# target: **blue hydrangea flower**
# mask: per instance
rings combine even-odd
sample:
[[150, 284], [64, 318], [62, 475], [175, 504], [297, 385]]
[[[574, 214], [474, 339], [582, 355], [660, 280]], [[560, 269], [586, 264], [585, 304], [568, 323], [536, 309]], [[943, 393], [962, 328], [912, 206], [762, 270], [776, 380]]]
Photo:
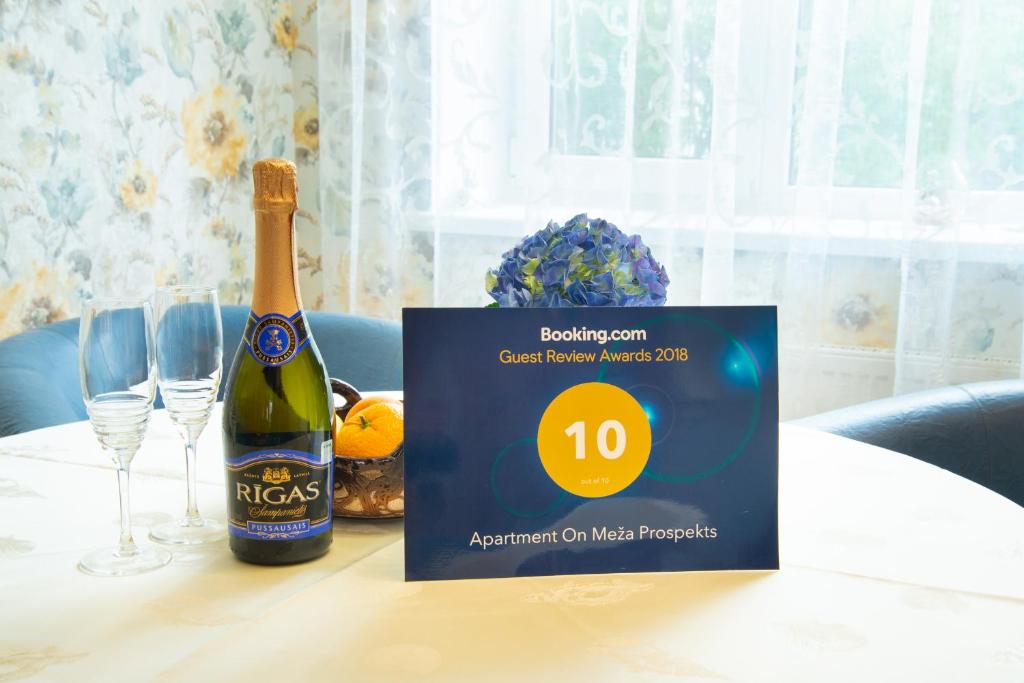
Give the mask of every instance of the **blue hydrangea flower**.
[[669, 279], [665, 270], [656, 260], [638, 235], [628, 236], [614, 225], [602, 219], [590, 219], [582, 213], [560, 226], [553, 221], [534, 235], [525, 237], [516, 247], [503, 254], [501, 266], [488, 271], [484, 287], [499, 307], [642, 306], [664, 305]]

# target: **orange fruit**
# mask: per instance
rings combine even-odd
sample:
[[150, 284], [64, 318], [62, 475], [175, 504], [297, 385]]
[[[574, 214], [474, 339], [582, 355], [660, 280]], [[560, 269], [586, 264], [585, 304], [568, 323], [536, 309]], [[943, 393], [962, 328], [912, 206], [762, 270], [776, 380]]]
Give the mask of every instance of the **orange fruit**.
[[384, 457], [391, 454], [403, 441], [404, 408], [402, 403], [393, 399], [388, 401], [378, 401], [358, 411], [353, 410], [339, 427], [335, 424], [334, 435], [335, 440], [334, 449], [336, 454], [342, 457], [357, 458], [367, 458]]
[[348, 414], [351, 415], [359, 412], [368, 407], [377, 403], [386, 402], [394, 402], [401, 405], [400, 401], [394, 398], [386, 396], [374, 396], [363, 398], [351, 407]]

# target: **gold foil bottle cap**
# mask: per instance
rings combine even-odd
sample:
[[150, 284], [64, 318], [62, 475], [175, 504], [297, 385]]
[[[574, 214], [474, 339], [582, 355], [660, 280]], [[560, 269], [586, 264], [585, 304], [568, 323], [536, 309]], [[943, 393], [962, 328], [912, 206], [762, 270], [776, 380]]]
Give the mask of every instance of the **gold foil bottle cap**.
[[296, 166], [288, 160], [277, 158], [269, 158], [257, 161], [252, 168], [254, 185], [253, 208], [259, 210], [280, 211], [293, 212], [297, 206], [296, 199], [297, 193]]

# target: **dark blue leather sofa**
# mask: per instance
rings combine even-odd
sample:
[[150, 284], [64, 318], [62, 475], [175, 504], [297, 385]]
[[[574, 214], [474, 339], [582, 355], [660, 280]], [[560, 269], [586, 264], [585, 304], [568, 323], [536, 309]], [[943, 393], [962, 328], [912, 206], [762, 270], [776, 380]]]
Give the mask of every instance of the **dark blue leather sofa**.
[[983, 485], [1024, 506], [1024, 381], [1008, 380], [947, 387], [870, 402], [798, 420], [795, 424], [829, 432], [905, 454], [938, 466]]
[[[78, 359], [78, 319], [71, 319], [25, 332], [0, 341], [0, 436], [85, 419], [86, 415], [79, 382]], [[401, 329], [399, 323], [350, 315], [320, 312], [307, 312], [309, 323], [330, 375], [348, 382], [361, 390], [392, 390], [401, 388]], [[237, 350], [248, 315], [248, 306], [222, 306], [225, 376]], [[224, 385], [222, 380], [219, 399], [223, 395]]]

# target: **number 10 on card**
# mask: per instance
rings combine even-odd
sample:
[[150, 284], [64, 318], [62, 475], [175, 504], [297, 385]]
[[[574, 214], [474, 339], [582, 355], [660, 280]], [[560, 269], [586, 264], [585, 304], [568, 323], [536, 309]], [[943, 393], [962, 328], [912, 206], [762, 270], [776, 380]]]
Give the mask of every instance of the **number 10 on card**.
[[544, 469], [554, 482], [566, 491], [582, 497], [597, 498], [612, 495], [628, 487], [644, 470], [651, 450], [651, 432], [649, 420], [642, 406], [626, 391], [616, 386], [600, 382], [589, 382], [570, 387], [558, 395], [545, 409], [538, 428], [538, 452]]

